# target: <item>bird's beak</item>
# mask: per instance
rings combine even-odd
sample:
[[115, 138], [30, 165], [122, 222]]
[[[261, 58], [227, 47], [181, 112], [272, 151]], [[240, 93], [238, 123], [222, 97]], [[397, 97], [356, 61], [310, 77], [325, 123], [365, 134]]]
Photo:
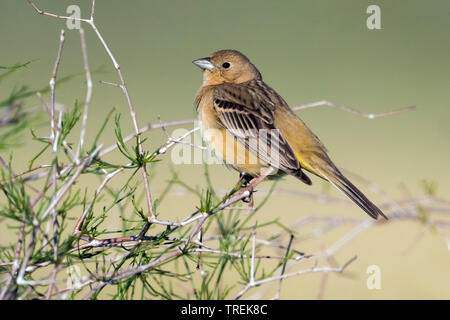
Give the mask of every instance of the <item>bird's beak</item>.
[[204, 70], [212, 70], [215, 68], [213, 64], [211, 62], [209, 57], [204, 58], [198, 59], [193, 61], [194, 64]]

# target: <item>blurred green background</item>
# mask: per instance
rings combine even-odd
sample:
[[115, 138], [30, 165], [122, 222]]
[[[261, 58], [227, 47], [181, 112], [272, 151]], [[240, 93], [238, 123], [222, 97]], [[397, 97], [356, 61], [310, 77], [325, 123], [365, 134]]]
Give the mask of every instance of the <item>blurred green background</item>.
[[[324, 99], [364, 111], [375, 113], [412, 105], [418, 106], [416, 111], [374, 120], [365, 119], [326, 107], [297, 112], [327, 146], [336, 164], [377, 184], [388, 196], [382, 197], [361, 186], [377, 204], [389, 198], [399, 199], [423, 194], [422, 180], [437, 184], [437, 196], [447, 198], [450, 191], [450, 125], [450, 39], [450, 4], [447, 0], [421, 1], [215, 1], [207, 0], [136, 1], [98, 0], [94, 19], [121, 67], [141, 125], [157, 122], [157, 114], [165, 121], [194, 118], [193, 98], [201, 83], [201, 73], [190, 61], [228, 47], [244, 52], [260, 70], [265, 81], [280, 93], [291, 106], [299, 105]], [[414, 222], [395, 222], [364, 233], [336, 254], [340, 263], [356, 254], [360, 258], [350, 267], [352, 278], [330, 274], [324, 297], [334, 299], [430, 298], [450, 299], [450, 257], [444, 238]], [[66, 29], [66, 39], [58, 77], [84, 71], [78, 30], [67, 30], [65, 21], [38, 15], [25, 1], [3, 0], [0, 4], [0, 66], [35, 60], [11, 80], [0, 83], [0, 96], [7, 96], [15, 85], [24, 84], [39, 88], [48, 84], [55, 59], [61, 27]], [[121, 114], [124, 134], [132, 130], [127, 104], [119, 88], [99, 84], [99, 80], [117, 82], [117, 75], [103, 48], [90, 28], [85, 25], [90, 70], [102, 68], [105, 72], [93, 74], [94, 86], [89, 118], [88, 141], [113, 105]], [[277, 215], [283, 224], [289, 225], [308, 215], [322, 216], [329, 215], [359, 217], [362, 213], [357, 207], [326, 204], [276, 193], [255, 219], [265, 222]], [[316, 298], [322, 275], [308, 275], [290, 279], [284, 283], [281, 297], [285, 299]], [[57, 88], [56, 100], [68, 106], [85, 98], [85, 80], [83, 75]], [[3, 155], [14, 154], [16, 172], [25, 169], [30, 152], [37, 152], [38, 145], [27, 132], [22, 144], [11, 150], [3, 151]], [[159, 209], [164, 219], [187, 216], [184, 208], [195, 208], [194, 198], [171, 195], [177, 201], [168, 201]], [[44, 10], [65, 15], [68, 4], [79, 4], [83, 18], [90, 16], [90, 1], [40, 1], [35, 4]], [[210, 167], [214, 185], [219, 189], [227, 189], [235, 183], [238, 174], [217, 165]], [[319, 194], [323, 188], [322, 182], [315, 178], [311, 189], [290, 177], [279, 183], [279, 188]], [[188, 181], [203, 187], [202, 165], [172, 166]], [[380, 265], [382, 273], [382, 290], [366, 289], [366, 267], [373, 264]], [[171, 155], [165, 155], [166, 161], [158, 166], [152, 192], [157, 195], [164, 189], [160, 183], [168, 179]], [[381, 6], [381, 30], [368, 30], [366, 9], [371, 3]], [[145, 149], [153, 150], [166, 140], [163, 132], [146, 133]], [[321, 245], [331, 245], [337, 238], [335, 233], [320, 238]], [[106, 146], [114, 142], [113, 128], [102, 138]], [[404, 252], [422, 232], [422, 237], [412, 250]], [[0, 242], [7, 242], [9, 232], [0, 234]], [[37, 97], [29, 100], [30, 106], [40, 104]], [[305, 243], [301, 249], [307, 252], [313, 250]], [[36, 128], [43, 134], [48, 134], [48, 128]], [[331, 194], [341, 197], [334, 189]]]

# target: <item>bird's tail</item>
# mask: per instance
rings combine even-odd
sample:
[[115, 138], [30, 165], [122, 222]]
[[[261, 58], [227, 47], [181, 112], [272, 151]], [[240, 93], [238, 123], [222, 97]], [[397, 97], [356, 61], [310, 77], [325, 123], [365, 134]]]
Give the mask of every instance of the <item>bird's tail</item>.
[[356, 204], [369, 215], [376, 220], [380, 215], [387, 220], [388, 219], [382, 211], [374, 204], [354, 185], [336, 168], [333, 168], [332, 173], [324, 173], [322, 170], [321, 174], [331, 183], [340, 190], [346, 195]]

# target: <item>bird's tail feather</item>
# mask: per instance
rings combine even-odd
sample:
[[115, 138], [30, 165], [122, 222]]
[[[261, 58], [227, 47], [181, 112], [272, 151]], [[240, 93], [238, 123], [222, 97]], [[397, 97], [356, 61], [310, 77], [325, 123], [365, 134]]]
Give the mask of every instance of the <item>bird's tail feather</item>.
[[369, 215], [376, 220], [380, 215], [387, 220], [388, 219], [382, 211], [374, 204], [354, 185], [338, 170], [336, 168], [333, 173], [327, 174], [322, 171], [321, 174], [336, 187], [340, 190], [346, 195], [356, 204]]

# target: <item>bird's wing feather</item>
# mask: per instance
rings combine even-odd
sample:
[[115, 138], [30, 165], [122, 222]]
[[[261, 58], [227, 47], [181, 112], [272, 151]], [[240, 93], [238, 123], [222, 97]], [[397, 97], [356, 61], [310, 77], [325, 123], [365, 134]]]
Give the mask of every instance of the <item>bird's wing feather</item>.
[[251, 152], [259, 157], [263, 161], [271, 165], [288, 173], [302, 176], [300, 164], [295, 154], [286, 139], [274, 125], [274, 120], [273, 113], [278, 102], [271, 99], [270, 95], [261, 86], [249, 84], [236, 85], [230, 84], [223, 84], [215, 87], [213, 95], [213, 101], [214, 109], [222, 126], [230, 132], [238, 141], [246, 146]]

